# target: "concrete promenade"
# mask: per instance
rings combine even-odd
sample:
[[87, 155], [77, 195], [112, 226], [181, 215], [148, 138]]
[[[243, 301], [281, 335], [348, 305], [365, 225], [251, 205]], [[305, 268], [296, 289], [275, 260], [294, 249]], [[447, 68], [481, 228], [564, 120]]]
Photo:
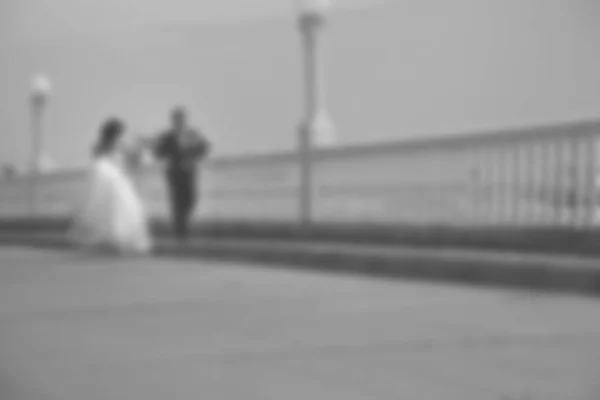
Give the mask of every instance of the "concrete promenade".
[[154, 399], [265, 400], [295, 399], [392, 400], [404, 399], [433, 400], [596, 400], [600, 391], [600, 300], [592, 298], [496, 289], [377, 280], [342, 275], [334, 276], [282, 268], [248, 267], [242, 263], [162, 258], [123, 259], [87, 255], [58, 249], [48, 250], [4, 246], [0, 250], [0, 398], [4, 400], [150, 400]]

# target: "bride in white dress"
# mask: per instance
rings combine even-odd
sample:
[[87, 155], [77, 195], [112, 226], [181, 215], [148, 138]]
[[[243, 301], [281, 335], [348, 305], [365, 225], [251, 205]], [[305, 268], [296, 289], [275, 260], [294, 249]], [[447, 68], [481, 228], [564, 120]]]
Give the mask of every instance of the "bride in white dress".
[[104, 249], [126, 254], [145, 254], [151, 250], [152, 244], [146, 211], [142, 200], [132, 180], [128, 174], [126, 159], [126, 152], [122, 144], [125, 129], [123, 123], [116, 119], [109, 119], [102, 127], [98, 141], [95, 148], [93, 161], [88, 173], [86, 189], [83, 200], [75, 215], [71, 232], [71, 237], [75, 244], [88, 248]]

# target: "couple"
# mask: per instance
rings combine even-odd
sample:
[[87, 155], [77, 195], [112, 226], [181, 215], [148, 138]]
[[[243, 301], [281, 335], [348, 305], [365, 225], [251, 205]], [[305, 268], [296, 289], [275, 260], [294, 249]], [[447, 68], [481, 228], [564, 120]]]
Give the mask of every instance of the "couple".
[[[152, 241], [147, 214], [142, 200], [131, 177], [131, 173], [134, 167], [132, 160], [139, 155], [125, 145], [125, 124], [117, 119], [108, 119], [101, 128], [94, 152], [94, 158], [87, 181], [86, 196], [75, 216], [70, 234], [76, 244], [89, 248], [104, 249], [120, 253], [143, 254], [150, 252], [152, 248]], [[152, 143], [152, 149], [157, 159], [166, 161], [166, 181], [170, 197], [172, 218], [174, 229], [179, 239], [187, 239], [189, 222], [196, 202], [196, 171], [198, 162], [208, 154], [209, 142], [188, 125], [185, 110], [177, 107], [172, 113], [172, 127]]]

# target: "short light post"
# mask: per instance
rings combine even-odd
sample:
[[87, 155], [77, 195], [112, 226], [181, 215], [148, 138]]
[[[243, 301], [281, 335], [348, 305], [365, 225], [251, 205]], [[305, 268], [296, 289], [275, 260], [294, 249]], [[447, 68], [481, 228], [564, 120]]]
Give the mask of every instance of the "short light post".
[[326, 104], [325, 69], [323, 57], [323, 45], [321, 36], [331, 4], [331, 0], [299, 0], [299, 11], [298, 20], [304, 55], [304, 91], [305, 95], [304, 108], [304, 115], [298, 131], [298, 151], [300, 163], [300, 219], [302, 223], [310, 223], [312, 219], [313, 199], [313, 150], [316, 146], [321, 147], [330, 145], [335, 142], [335, 129], [330, 117]]
[[50, 80], [44, 75], [39, 74], [34, 76], [31, 83], [30, 103], [31, 107], [31, 141], [30, 164], [30, 194], [29, 199], [30, 211], [33, 215], [37, 210], [37, 183], [41, 159], [43, 142], [43, 126], [44, 114], [47, 103], [52, 87]]

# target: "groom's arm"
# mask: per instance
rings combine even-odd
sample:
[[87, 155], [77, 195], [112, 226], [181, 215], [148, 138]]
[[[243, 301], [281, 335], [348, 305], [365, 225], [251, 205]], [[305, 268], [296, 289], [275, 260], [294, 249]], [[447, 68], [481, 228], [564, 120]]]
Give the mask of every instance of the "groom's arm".
[[208, 156], [211, 148], [211, 144], [206, 137], [202, 132], [197, 130], [193, 130], [192, 134], [194, 138], [193, 144], [189, 147], [189, 154], [198, 159], [202, 159]]

